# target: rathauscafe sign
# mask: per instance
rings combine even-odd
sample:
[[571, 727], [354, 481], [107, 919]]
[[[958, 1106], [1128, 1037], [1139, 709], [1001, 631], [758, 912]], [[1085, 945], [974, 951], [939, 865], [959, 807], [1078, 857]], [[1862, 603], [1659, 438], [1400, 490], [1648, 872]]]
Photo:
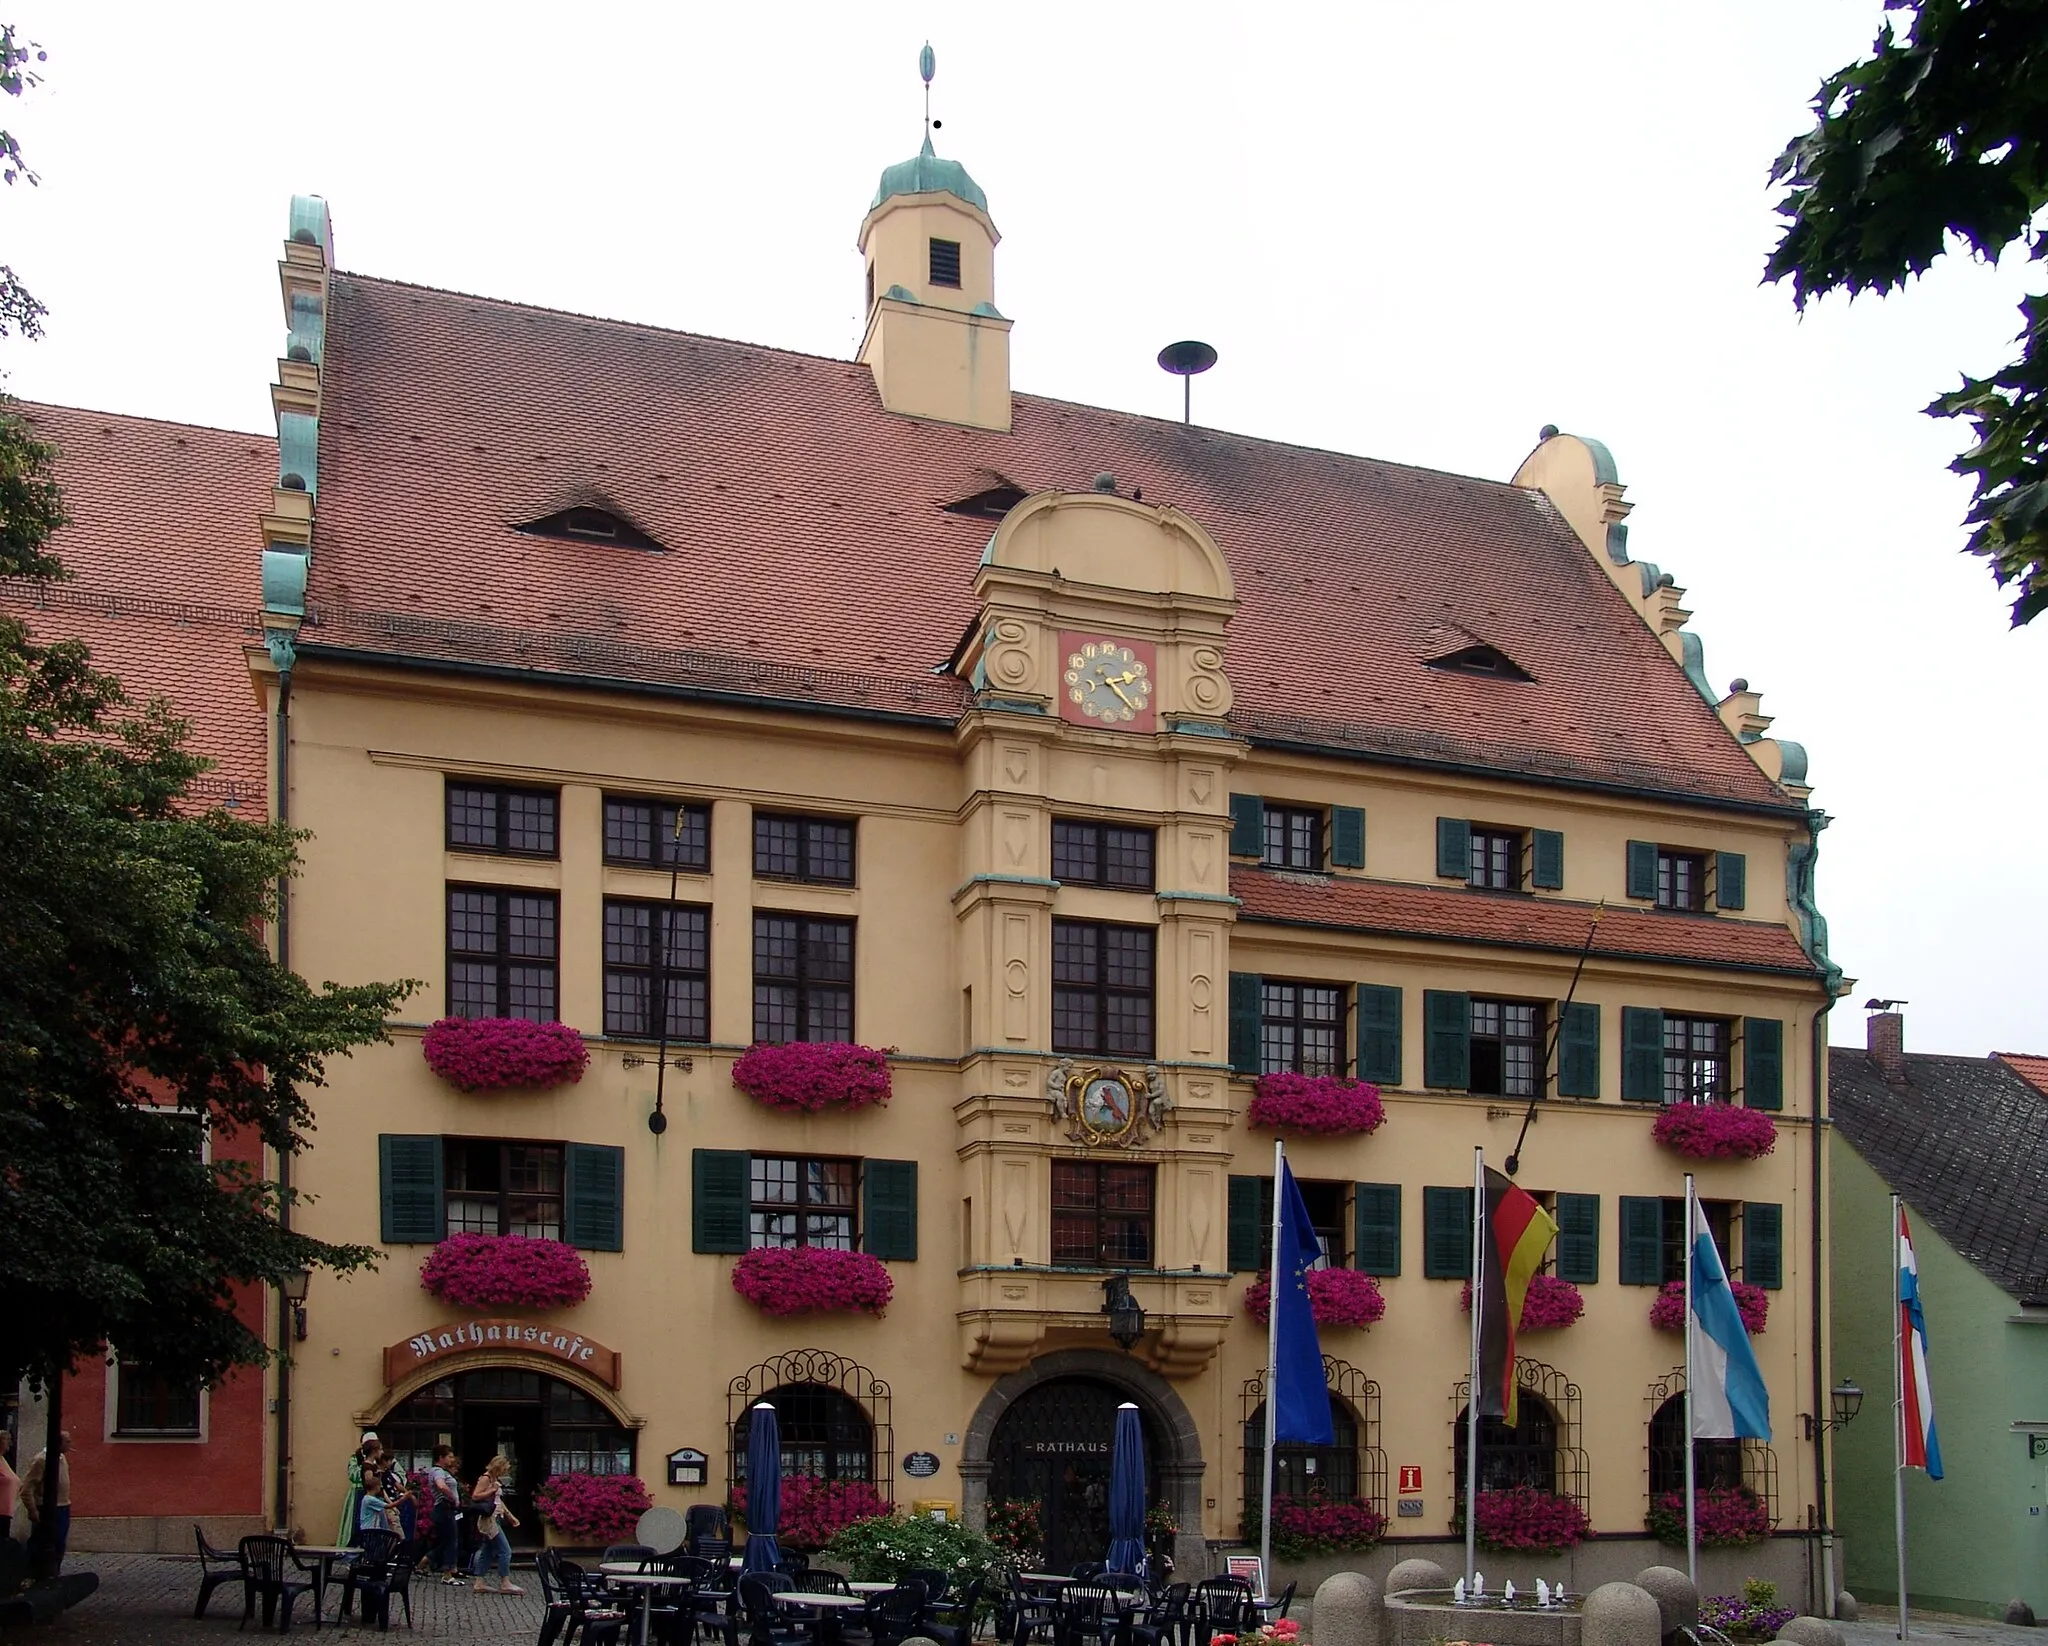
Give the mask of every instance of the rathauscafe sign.
[[551, 1325], [505, 1319], [477, 1319], [436, 1326], [384, 1350], [387, 1383], [396, 1384], [425, 1364], [486, 1349], [543, 1356], [585, 1372], [614, 1390], [620, 1386], [620, 1356], [616, 1350]]

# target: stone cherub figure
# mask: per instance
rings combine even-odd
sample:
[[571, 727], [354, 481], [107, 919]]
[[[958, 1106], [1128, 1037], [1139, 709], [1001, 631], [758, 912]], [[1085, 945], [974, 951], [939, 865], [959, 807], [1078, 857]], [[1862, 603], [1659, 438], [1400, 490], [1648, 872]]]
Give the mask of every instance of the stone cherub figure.
[[1167, 1113], [1175, 1106], [1162, 1071], [1157, 1064], [1148, 1064], [1145, 1069], [1146, 1109], [1148, 1121], [1155, 1132], [1163, 1131]]
[[1045, 1094], [1054, 1115], [1071, 1120], [1076, 1118], [1070, 1084], [1074, 1066], [1072, 1058], [1062, 1058], [1050, 1067], [1046, 1075]]

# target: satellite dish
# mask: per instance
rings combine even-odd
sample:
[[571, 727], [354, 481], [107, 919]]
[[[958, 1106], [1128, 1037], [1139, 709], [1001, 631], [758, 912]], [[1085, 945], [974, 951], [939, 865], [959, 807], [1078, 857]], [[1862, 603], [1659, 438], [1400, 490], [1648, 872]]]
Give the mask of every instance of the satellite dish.
[[642, 1513], [636, 1522], [635, 1533], [636, 1541], [644, 1547], [653, 1549], [658, 1554], [668, 1554], [682, 1547], [687, 1531], [687, 1523], [684, 1515], [672, 1507], [655, 1506]]
[[1211, 369], [1218, 361], [1218, 353], [1214, 347], [1202, 341], [1185, 340], [1168, 344], [1158, 353], [1157, 362], [1164, 371], [1182, 378], [1184, 389], [1184, 422], [1191, 422], [1191, 377]]

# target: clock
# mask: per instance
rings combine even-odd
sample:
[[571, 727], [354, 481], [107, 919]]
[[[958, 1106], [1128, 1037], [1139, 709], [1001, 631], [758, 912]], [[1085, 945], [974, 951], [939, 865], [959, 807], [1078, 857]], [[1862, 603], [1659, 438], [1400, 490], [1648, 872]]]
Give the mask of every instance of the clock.
[[1074, 723], [1108, 728], [1145, 731], [1155, 728], [1155, 653], [1149, 644], [1063, 633], [1060, 637], [1061, 649], [1060, 697], [1062, 717]]

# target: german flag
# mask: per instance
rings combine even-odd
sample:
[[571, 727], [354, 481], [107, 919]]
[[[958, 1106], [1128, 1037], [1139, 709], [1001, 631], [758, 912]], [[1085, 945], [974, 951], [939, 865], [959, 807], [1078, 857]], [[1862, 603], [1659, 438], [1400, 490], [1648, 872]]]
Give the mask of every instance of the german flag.
[[1480, 1417], [1500, 1418], [1511, 1428], [1518, 1422], [1515, 1345], [1520, 1316], [1528, 1287], [1557, 1231], [1557, 1225], [1532, 1196], [1490, 1166], [1484, 1170], [1485, 1194], [1480, 1240], [1484, 1259], [1482, 1282], [1476, 1305], [1479, 1310]]

